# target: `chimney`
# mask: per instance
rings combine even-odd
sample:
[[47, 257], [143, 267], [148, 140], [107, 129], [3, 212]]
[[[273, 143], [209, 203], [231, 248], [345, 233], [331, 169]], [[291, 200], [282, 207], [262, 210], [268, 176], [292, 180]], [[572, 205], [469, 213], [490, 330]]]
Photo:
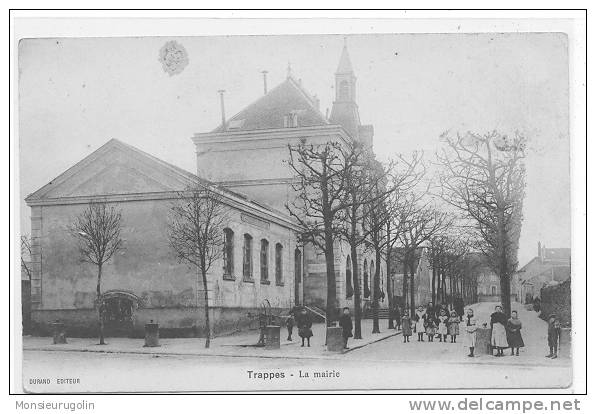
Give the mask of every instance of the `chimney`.
[[325, 117], [326, 120], [330, 119], [329, 118], [329, 108], [326, 108]]
[[540, 257], [541, 259], [542, 255], [541, 243], [539, 240], [538, 245], [538, 257]]
[[222, 129], [225, 130], [227, 129], [226, 126], [225, 110], [224, 101], [224, 96], [225, 90], [218, 90], [218, 92], [220, 96], [221, 116], [222, 122]]
[[267, 84], [267, 76], [268, 72], [269, 71], [265, 70], [261, 72], [263, 75], [263, 81], [264, 91], [264, 95], [266, 95], [268, 91]]

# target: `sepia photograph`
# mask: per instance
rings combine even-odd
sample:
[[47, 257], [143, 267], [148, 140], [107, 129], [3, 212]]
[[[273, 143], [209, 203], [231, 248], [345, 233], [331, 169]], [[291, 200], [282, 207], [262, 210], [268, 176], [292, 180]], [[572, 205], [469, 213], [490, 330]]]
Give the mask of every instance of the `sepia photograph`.
[[44, 36], [19, 38], [16, 46], [18, 133], [17, 210], [20, 264], [12, 280], [19, 311], [17, 333], [22, 340], [21, 382], [25, 393], [332, 392], [390, 390], [430, 391], [533, 389], [570, 393], [573, 387], [576, 330], [585, 330], [572, 310], [575, 284], [585, 292], [586, 275], [577, 272], [572, 240], [571, 40], [565, 31], [491, 30], [465, 30], [465, 18], [446, 31], [430, 22], [411, 32], [395, 18], [392, 32], [370, 33], [348, 30], [317, 34], [228, 34], [168, 36]]

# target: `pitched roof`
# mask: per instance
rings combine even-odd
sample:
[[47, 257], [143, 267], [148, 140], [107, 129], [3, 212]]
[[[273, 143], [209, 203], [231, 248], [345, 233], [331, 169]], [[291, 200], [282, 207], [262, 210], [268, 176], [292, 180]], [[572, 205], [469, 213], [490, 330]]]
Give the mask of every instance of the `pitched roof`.
[[545, 260], [568, 261], [570, 260], [571, 256], [571, 248], [544, 248], [543, 255]]
[[54, 200], [65, 200], [80, 197], [113, 196], [161, 192], [182, 191], [191, 185], [199, 183], [222, 192], [231, 200], [242, 203], [247, 203], [254, 209], [281, 217], [287, 221], [287, 215], [265, 204], [251, 200], [244, 195], [215, 184], [183, 169], [160, 159], [137, 148], [116, 139], [111, 139], [106, 143], [26, 198], [27, 203], [37, 204], [50, 203]]
[[[272, 129], [284, 128], [284, 117], [292, 112], [297, 114], [298, 127], [304, 127], [324, 125], [328, 125], [327, 121], [316, 106], [316, 98], [312, 97], [293, 77], [289, 76], [285, 81], [226, 121], [228, 131], [238, 131]], [[221, 125], [213, 131], [215, 133], [226, 131]]]

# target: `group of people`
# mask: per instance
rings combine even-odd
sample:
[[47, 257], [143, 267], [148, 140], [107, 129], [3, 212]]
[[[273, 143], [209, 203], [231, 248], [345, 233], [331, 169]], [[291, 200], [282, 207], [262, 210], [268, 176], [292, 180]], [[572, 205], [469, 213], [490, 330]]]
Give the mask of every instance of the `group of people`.
[[[412, 318], [407, 309], [402, 312], [400, 308], [395, 308], [391, 316], [396, 322], [395, 330], [401, 327], [404, 343], [409, 342], [413, 332], [417, 333], [418, 342], [423, 342], [426, 334], [429, 343], [437, 339], [441, 342], [446, 342], [449, 335], [451, 343], [456, 343], [460, 332], [460, 324], [464, 322], [464, 346], [470, 349], [467, 357], [474, 357], [474, 352], [476, 345], [476, 333], [479, 326], [472, 307], [468, 309], [464, 319], [462, 308], [460, 314], [457, 309], [450, 310], [446, 304], [435, 307], [430, 302], [427, 307], [419, 306]], [[518, 311], [512, 310], [510, 319], [504, 314], [502, 306], [497, 305], [490, 317], [491, 337], [491, 349], [496, 351], [495, 357], [504, 357], [504, 349], [511, 348], [511, 356], [519, 356], [519, 349], [525, 346], [522, 336], [522, 323], [518, 316]], [[298, 327], [298, 334], [302, 340], [302, 348], [306, 345], [310, 348], [310, 339], [313, 335], [312, 328], [312, 319], [305, 308], [293, 308], [286, 320], [286, 325], [288, 332], [288, 340], [292, 342], [292, 335], [294, 326]], [[546, 357], [554, 359], [558, 357], [559, 340], [561, 331], [561, 325], [555, 314], [549, 316], [547, 337], [550, 352]], [[345, 307], [339, 320], [339, 325], [342, 329], [344, 348], [348, 350], [348, 340], [352, 335], [353, 324], [349, 308]]]
[[402, 312], [399, 307], [395, 308], [393, 317], [396, 319], [396, 330], [401, 328], [403, 337], [403, 342], [410, 342], [410, 338], [414, 331], [418, 337], [418, 342], [424, 342], [424, 336], [426, 335], [429, 342], [434, 342], [435, 338], [442, 342], [446, 342], [449, 335], [451, 343], [457, 343], [457, 337], [460, 333], [460, 324], [462, 320], [463, 308], [460, 315], [456, 309], [450, 310], [446, 304], [436, 307], [431, 303], [425, 308], [420, 304], [412, 317], [408, 309]]

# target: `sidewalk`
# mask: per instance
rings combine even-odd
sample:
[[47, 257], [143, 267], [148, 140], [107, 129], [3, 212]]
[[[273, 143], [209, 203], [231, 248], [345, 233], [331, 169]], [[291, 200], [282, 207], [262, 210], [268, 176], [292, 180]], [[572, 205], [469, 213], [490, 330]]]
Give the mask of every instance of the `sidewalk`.
[[341, 358], [342, 354], [352, 351], [397, 335], [399, 331], [387, 329], [387, 319], [379, 319], [380, 333], [372, 334], [372, 320], [362, 320], [362, 329], [363, 339], [357, 340], [351, 338], [348, 345], [351, 348], [341, 353], [328, 352], [324, 344], [325, 340], [325, 324], [314, 324], [312, 329], [314, 335], [311, 339], [311, 347], [301, 347], [301, 340], [297, 334], [297, 329], [294, 329], [293, 341], [287, 341], [287, 329], [281, 328], [281, 347], [277, 350], [267, 350], [262, 347], [254, 347], [258, 340], [259, 334], [256, 330], [238, 333], [234, 335], [212, 338], [209, 350], [204, 348], [205, 338], [168, 338], [160, 339], [160, 347], [143, 348], [144, 339], [119, 338], [106, 338], [107, 345], [98, 345], [98, 338], [67, 338], [68, 344], [53, 345], [51, 337], [23, 337], [23, 350], [28, 351], [63, 351], [131, 354], [173, 355], [190, 356], [214, 356], [237, 357], [315, 359], [328, 359]]

